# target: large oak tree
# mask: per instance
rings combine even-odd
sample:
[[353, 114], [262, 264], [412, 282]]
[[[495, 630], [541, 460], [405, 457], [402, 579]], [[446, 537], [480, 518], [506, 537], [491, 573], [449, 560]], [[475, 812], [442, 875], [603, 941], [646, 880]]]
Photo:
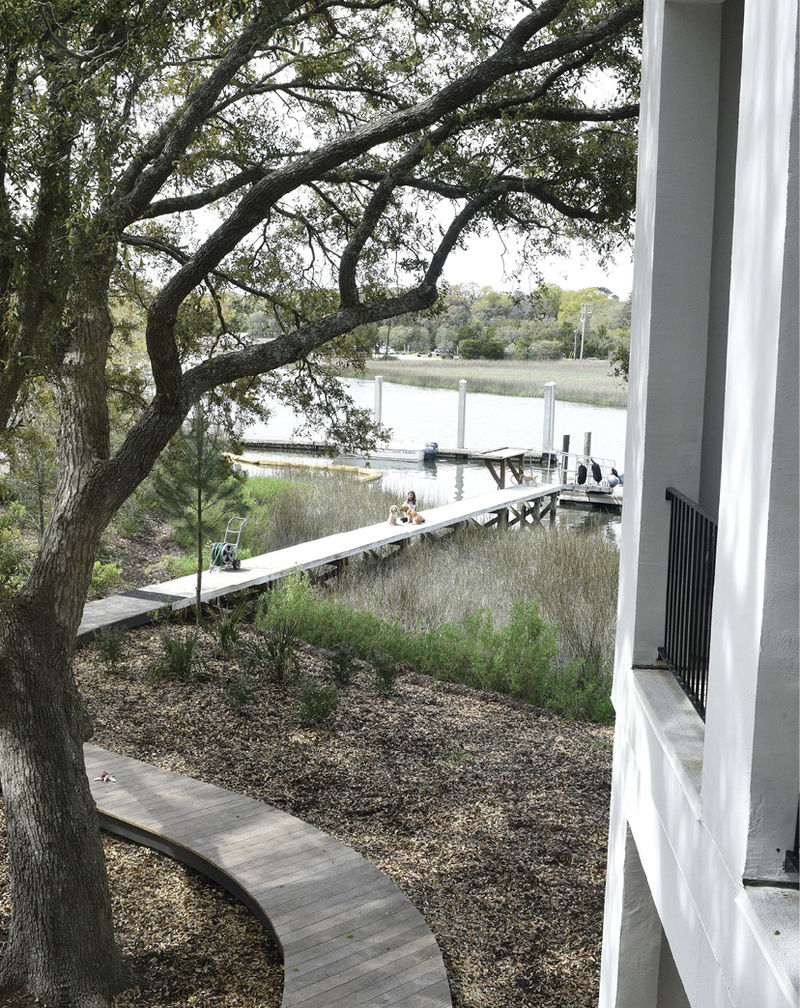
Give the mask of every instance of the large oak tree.
[[[58, 484], [37, 556], [22, 586], [0, 590], [0, 765], [9, 839], [12, 900], [10, 931], [0, 966], [2, 983], [27, 986], [47, 1003], [102, 1007], [127, 978], [115, 944], [101, 843], [82, 755], [92, 729], [72, 675], [75, 640], [101, 532], [149, 471], [194, 404], [215, 389], [260, 380], [268, 395], [291, 395], [308, 413], [337, 419], [347, 406], [325, 368], [325, 349], [358, 326], [433, 306], [449, 253], [484, 226], [523, 234], [531, 256], [576, 237], [606, 250], [629, 231], [633, 187], [639, 0], [231, 0], [6, 0], [0, 11], [0, 437], [12, 438], [44, 383], [55, 392], [59, 414]], [[121, 296], [136, 300], [146, 314], [147, 376], [122, 368], [123, 340], [110, 309]], [[256, 345], [239, 337], [225, 315], [232, 289], [245, 292], [272, 314], [274, 337]], [[201, 341], [184, 337], [199, 289], [218, 316]], [[109, 417], [112, 406], [125, 428], [112, 439]], [[112, 397], [128, 381], [125, 411]]]

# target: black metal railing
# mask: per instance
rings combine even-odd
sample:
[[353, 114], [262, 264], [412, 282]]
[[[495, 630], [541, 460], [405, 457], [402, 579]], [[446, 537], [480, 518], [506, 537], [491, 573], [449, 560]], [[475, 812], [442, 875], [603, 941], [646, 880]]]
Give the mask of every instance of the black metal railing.
[[713, 597], [717, 528], [717, 522], [696, 504], [673, 488], [667, 488], [666, 498], [671, 505], [664, 646], [659, 649], [659, 657], [670, 666], [700, 715], [705, 719], [712, 603]]

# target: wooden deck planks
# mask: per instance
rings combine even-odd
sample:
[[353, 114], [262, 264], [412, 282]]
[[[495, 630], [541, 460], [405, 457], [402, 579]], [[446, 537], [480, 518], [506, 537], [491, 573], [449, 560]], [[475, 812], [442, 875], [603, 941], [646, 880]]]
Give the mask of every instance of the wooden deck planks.
[[[383, 1005], [399, 1008], [452, 1008], [444, 964], [434, 937], [420, 913], [391, 881], [361, 855], [306, 823], [268, 805], [224, 789], [87, 745], [85, 751], [87, 771], [104, 827], [164, 851], [204, 872], [242, 899], [274, 932], [283, 950], [285, 975], [282, 1008], [378, 1008]], [[105, 769], [117, 779], [113, 783], [95, 780]]]

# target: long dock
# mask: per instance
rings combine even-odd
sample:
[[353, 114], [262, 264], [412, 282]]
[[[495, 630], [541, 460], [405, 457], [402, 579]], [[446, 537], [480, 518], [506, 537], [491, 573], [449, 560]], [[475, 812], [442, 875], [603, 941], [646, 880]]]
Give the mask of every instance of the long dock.
[[[211, 602], [226, 595], [266, 585], [284, 578], [295, 571], [311, 571], [340, 565], [358, 554], [375, 553], [414, 538], [490, 516], [481, 524], [508, 526], [521, 523], [538, 523], [546, 516], [553, 522], [561, 484], [523, 484], [424, 510], [425, 524], [391, 526], [387, 521], [349, 531], [331, 535], [244, 560], [239, 570], [203, 572], [201, 601]], [[86, 604], [78, 633], [78, 642], [90, 639], [109, 626], [128, 627], [150, 621], [164, 611], [178, 610], [194, 604], [196, 593], [196, 574], [186, 576], [122, 593]]]

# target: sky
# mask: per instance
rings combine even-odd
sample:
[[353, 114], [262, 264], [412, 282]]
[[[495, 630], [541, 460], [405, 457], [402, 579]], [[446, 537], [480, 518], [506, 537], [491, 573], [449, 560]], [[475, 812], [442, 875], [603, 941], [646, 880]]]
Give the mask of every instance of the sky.
[[[505, 249], [496, 235], [473, 239], [467, 250], [454, 250], [448, 259], [444, 272], [445, 279], [451, 284], [475, 283], [479, 286], [489, 286], [498, 291], [525, 290], [525, 277], [520, 280], [506, 275], [506, 267], [510, 270], [516, 265], [513, 245]], [[622, 300], [627, 299], [632, 290], [633, 250], [619, 255], [613, 264], [601, 268], [596, 257], [576, 249], [567, 257], [542, 259], [539, 264], [544, 280], [569, 290], [578, 290], [589, 287], [606, 287]], [[531, 287], [537, 286], [535, 279], [531, 278]]]

